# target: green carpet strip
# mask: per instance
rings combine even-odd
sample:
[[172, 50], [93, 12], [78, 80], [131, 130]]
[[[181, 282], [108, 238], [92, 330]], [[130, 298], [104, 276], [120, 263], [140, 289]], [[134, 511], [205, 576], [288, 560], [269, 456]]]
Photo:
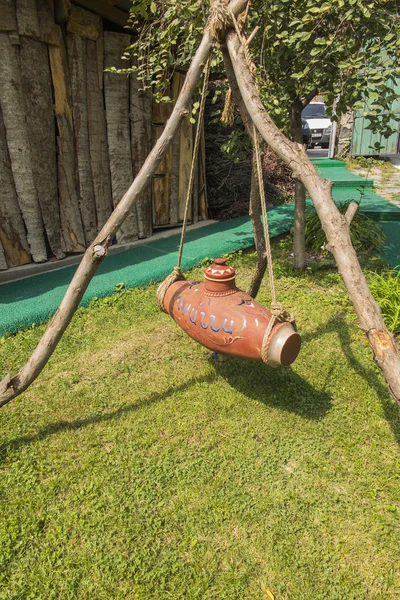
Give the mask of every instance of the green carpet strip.
[[[180, 238], [179, 234], [158, 240], [106, 257], [90, 284], [80, 305], [85, 307], [93, 297], [101, 298], [113, 294], [116, 284], [123, 283], [127, 288], [144, 286], [161, 280], [175, 267]], [[13, 333], [47, 321], [56, 311], [77, 267], [71, 266], [0, 285], [0, 335]], [[361, 210], [373, 218], [381, 221], [387, 237], [387, 244], [382, 253], [382, 258], [394, 268], [400, 264], [399, 246], [400, 240], [400, 209], [381, 198], [363, 185], [364, 180], [359, 177], [359, 190], [354, 184], [354, 175], [346, 171], [341, 161], [331, 161], [326, 165], [326, 158], [315, 162], [322, 175], [334, 181], [333, 195], [336, 203], [348, 200], [361, 201]], [[206, 258], [213, 258], [253, 246], [254, 242], [250, 220], [247, 216], [207, 226], [187, 233], [182, 268], [187, 270], [198, 265]], [[293, 203], [273, 208], [268, 212], [271, 238], [286, 233], [293, 227]], [[346, 181], [343, 169], [349, 176], [349, 187], [343, 186]], [[341, 186], [335, 185], [340, 180]], [[313, 204], [308, 200], [308, 207]]]

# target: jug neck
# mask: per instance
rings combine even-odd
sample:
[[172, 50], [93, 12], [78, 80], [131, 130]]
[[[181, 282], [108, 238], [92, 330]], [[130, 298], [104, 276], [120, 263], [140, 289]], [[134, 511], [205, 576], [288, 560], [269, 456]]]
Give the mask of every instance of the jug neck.
[[236, 275], [235, 270], [227, 264], [225, 258], [217, 258], [212, 265], [207, 268], [204, 273], [205, 281], [205, 291], [214, 295], [227, 295], [236, 291], [235, 277]]

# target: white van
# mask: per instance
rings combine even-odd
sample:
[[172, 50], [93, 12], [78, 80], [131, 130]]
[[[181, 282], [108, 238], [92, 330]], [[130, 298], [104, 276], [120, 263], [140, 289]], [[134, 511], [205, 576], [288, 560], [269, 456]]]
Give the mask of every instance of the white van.
[[331, 134], [331, 120], [325, 116], [325, 104], [322, 102], [311, 102], [302, 110], [302, 117], [306, 119], [311, 131], [311, 140], [309, 144], [309, 148], [312, 148], [317, 145], [321, 146], [323, 148], [328, 148]]

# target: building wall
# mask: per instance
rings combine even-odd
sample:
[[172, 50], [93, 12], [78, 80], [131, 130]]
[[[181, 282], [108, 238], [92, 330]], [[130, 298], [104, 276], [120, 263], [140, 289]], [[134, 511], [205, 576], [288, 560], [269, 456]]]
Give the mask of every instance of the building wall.
[[[104, 71], [107, 67], [125, 67], [130, 63], [120, 58], [132, 37], [119, 27], [113, 27], [100, 15], [63, 0], [0, 0], [0, 50], [2, 58], [0, 62], [0, 268], [7, 268], [35, 261], [57, 260], [70, 253], [83, 252], [100, 230], [140, 169], [154, 142], [159, 136], [172, 109], [172, 105], [156, 106], [149, 91], [142, 91], [134, 75], [128, 77]], [[123, 243], [150, 236], [155, 227], [177, 225], [182, 217], [181, 205], [188, 182], [188, 168], [192, 157], [193, 127], [185, 122], [178, 138], [161, 164], [151, 186], [144, 192], [117, 234], [114, 243]], [[200, 156], [191, 214], [193, 221], [206, 217], [204, 162]], [[184, 74], [176, 73], [171, 83], [174, 93], [178, 93], [184, 78]]]

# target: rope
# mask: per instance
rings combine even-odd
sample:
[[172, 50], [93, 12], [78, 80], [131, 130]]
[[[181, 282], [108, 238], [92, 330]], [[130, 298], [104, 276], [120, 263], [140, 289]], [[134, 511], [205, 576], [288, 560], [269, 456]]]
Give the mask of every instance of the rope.
[[212, 37], [218, 44], [223, 39], [227, 29], [233, 25], [233, 21], [232, 19], [233, 13], [228, 9], [229, 0], [215, 0], [212, 4], [209, 12], [209, 16], [207, 26], [209, 29]]
[[232, 98], [232, 92], [230, 86], [227, 92], [225, 98], [224, 108], [220, 119], [221, 123], [226, 127], [232, 126], [234, 122], [234, 106]]
[[272, 255], [269, 231], [268, 219], [266, 207], [266, 201], [262, 170], [260, 145], [259, 144], [259, 135], [255, 125], [253, 123], [253, 136], [260, 195], [263, 221], [263, 228], [266, 247], [267, 263], [270, 291], [271, 289], [271, 301], [270, 310], [272, 315], [264, 336], [261, 349], [261, 355], [262, 359], [266, 364], [268, 361], [268, 353], [270, 342], [270, 336], [274, 325], [278, 322], [294, 322], [294, 316], [286, 311], [281, 303], [277, 302], [273, 268]]
[[211, 62], [211, 55], [207, 61], [205, 68], [199, 111], [198, 123], [193, 151], [189, 181], [186, 198], [185, 209], [182, 227], [181, 237], [178, 255], [177, 264], [172, 271], [160, 285], [157, 290], [156, 297], [157, 304], [162, 311], [166, 312], [164, 306], [164, 301], [165, 295], [171, 284], [180, 280], [186, 280], [181, 270], [181, 264], [189, 211], [189, 207], [192, 194], [194, 181], [197, 158], [200, 144], [203, 125], [205, 105], [209, 77]]
[[263, 221], [263, 226], [266, 248], [268, 273], [269, 277], [269, 282], [271, 293], [272, 304], [276, 304], [276, 294], [272, 260], [271, 244], [270, 243], [268, 219], [267, 214], [265, 193], [261, 161], [261, 156], [258, 133], [255, 125], [253, 123], [253, 138], [256, 161], [258, 179]]
[[189, 206], [193, 188], [196, 164], [201, 137], [202, 128], [204, 116], [205, 104], [208, 84], [211, 61], [211, 57], [209, 57], [206, 64], [201, 96], [201, 100], [199, 110], [198, 124], [196, 132], [195, 142], [193, 152], [189, 182], [186, 199], [185, 210], [182, 228], [180, 246], [178, 256], [177, 266], [180, 268], [187, 225]]
[[[242, 33], [248, 14], [249, 4], [248, 2], [245, 12], [244, 10], [236, 19], [232, 11], [227, 7], [229, 13], [237, 34], [238, 35], [245, 54], [246, 61], [253, 76], [256, 74], [256, 68], [251, 59], [250, 53], [246, 42], [243, 38]], [[225, 100], [223, 112], [220, 120], [223, 125], [227, 127], [232, 126], [234, 122], [234, 106], [231, 88], [229, 87]]]
[[[261, 155], [258, 130], [253, 122], [253, 137], [260, 196], [263, 221], [263, 229], [266, 247], [267, 263], [270, 291], [271, 289], [271, 301], [270, 310], [272, 315], [264, 336], [261, 349], [261, 355], [262, 359], [266, 364], [268, 361], [268, 353], [270, 342], [271, 333], [276, 322], [294, 322], [294, 317], [284, 309], [283, 305], [276, 300], [276, 293], [269, 230], [265, 193], [262, 169]], [[256, 74], [256, 66], [252, 60], [246, 38], [243, 37], [236, 19], [232, 11], [228, 8], [231, 14], [235, 29], [242, 47], [247, 65], [255, 81], [256, 88], [258, 89]]]

